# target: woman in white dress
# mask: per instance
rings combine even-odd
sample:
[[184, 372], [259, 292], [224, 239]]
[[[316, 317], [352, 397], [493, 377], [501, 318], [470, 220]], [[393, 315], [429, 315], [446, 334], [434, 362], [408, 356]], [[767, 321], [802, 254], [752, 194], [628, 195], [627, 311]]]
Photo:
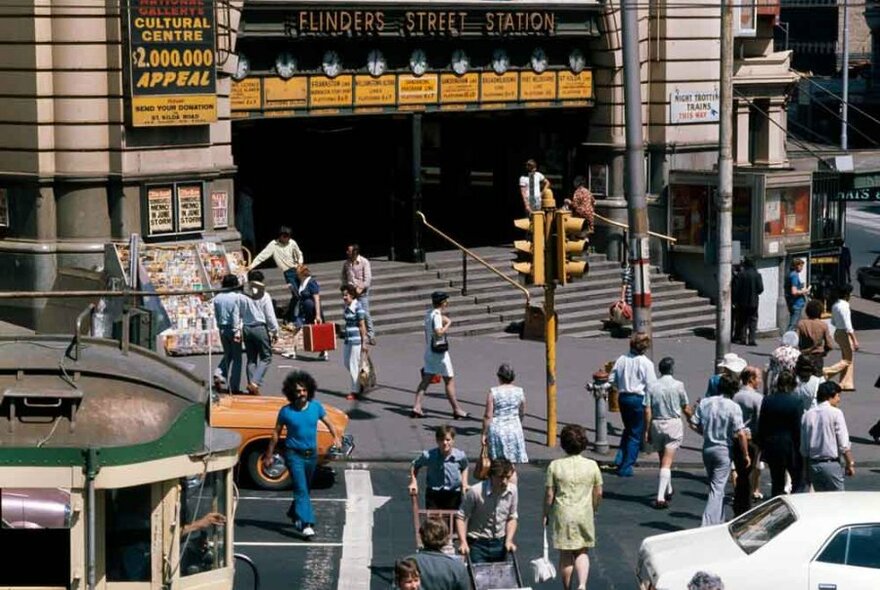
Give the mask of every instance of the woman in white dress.
[[487, 396], [483, 421], [482, 442], [488, 446], [490, 459], [504, 458], [515, 464], [528, 462], [521, 420], [525, 412], [525, 398], [523, 389], [513, 384], [515, 373], [510, 364], [504, 363], [499, 368], [496, 374], [500, 385], [491, 388]]
[[454, 373], [448, 350], [446, 335], [452, 321], [445, 313], [448, 307], [448, 294], [442, 291], [436, 291], [431, 294], [433, 308], [426, 313], [424, 326], [426, 342], [421, 380], [417, 388], [415, 401], [410, 414], [411, 418], [423, 418], [422, 401], [427, 390], [435, 375], [439, 375], [444, 381], [446, 395], [453, 409], [453, 416], [456, 420], [469, 417], [468, 413], [463, 410], [457, 400], [455, 394]]

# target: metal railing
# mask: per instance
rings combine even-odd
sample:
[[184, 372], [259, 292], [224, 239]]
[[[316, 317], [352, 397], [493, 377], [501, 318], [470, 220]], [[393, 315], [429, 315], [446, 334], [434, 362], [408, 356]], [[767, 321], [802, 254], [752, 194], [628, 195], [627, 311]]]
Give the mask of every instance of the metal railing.
[[527, 289], [500, 271], [495, 267], [473, 252], [437, 228], [433, 226], [427, 221], [425, 216], [421, 211], [417, 211], [416, 214], [427, 228], [453, 245], [462, 252], [463, 278], [463, 283], [461, 293], [463, 296], [467, 294], [467, 255], [475, 260], [480, 264], [523, 293], [526, 299], [527, 306], [531, 303], [531, 295]]
[[[628, 232], [629, 226], [626, 224], [612, 220], [597, 213], [594, 216], [601, 221], [610, 225], [623, 229], [623, 248], [620, 249], [620, 258], [619, 262], [623, 263], [626, 259], [628, 251]], [[648, 233], [650, 236], [665, 240], [673, 244], [677, 242], [677, 239], [670, 236], [653, 232], [649, 230]]]

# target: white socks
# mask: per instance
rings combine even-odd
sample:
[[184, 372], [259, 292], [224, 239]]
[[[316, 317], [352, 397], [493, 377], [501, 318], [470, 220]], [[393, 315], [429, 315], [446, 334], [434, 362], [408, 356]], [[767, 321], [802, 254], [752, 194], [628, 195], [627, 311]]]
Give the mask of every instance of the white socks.
[[661, 468], [659, 471], [659, 482], [657, 496], [657, 501], [665, 501], [667, 493], [672, 493], [671, 476], [671, 469], [667, 468]]

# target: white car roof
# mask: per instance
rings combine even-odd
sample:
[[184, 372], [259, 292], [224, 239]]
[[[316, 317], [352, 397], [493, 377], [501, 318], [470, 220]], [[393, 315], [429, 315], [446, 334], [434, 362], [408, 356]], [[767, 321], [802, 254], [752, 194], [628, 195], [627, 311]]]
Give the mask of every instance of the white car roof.
[[783, 497], [797, 513], [798, 518], [810, 522], [823, 521], [826, 525], [835, 527], [863, 522], [880, 522], [880, 492], [828, 492], [791, 494]]

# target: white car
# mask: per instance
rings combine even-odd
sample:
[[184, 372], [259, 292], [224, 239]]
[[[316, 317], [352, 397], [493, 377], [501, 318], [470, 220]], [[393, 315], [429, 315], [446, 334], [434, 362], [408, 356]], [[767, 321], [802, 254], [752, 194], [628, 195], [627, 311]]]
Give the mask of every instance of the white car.
[[637, 575], [641, 590], [684, 590], [695, 573], [702, 570], [721, 577], [725, 590], [865, 590], [880, 589], [880, 492], [826, 492], [781, 496], [765, 502], [727, 524], [692, 529], [649, 537], [640, 546]]

